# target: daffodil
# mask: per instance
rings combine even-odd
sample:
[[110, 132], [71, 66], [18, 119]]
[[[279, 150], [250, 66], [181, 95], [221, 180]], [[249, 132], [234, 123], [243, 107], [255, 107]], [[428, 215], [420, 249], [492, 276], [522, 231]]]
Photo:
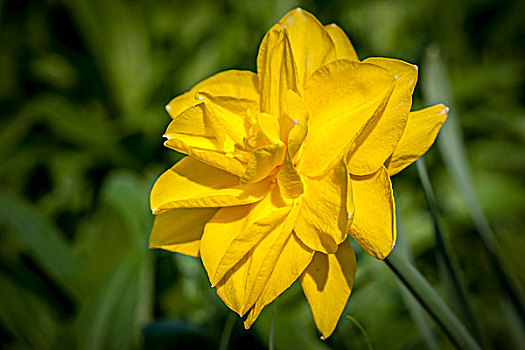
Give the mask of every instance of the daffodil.
[[416, 66], [399, 60], [383, 58], [359, 60], [346, 34], [335, 24], [324, 26], [310, 13], [298, 8], [288, 13], [268, 31], [261, 44], [257, 59], [257, 72], [234, 70], [217, 73], [171, 101], [166, 108], [172, 118], [165, 134], [165, 146], [188, 155], [158, 178], [151, 192], [151, 208], [156, 217], [150, 240], [150, 246], [201, 258], [210, 281], [225, 304], [241, 316], [246, 314], [245, 327], [251, 327], [263, 308], [299, 279], [319, 331], [325, 339], [333, 332], [349, 297], [355, 279], [356, 261], [349, 239], [349, 234], [367, 253], [382, 260], [392, 251], [396, 240], [395, 207], [390, 178], [422, 155], [432, 144], [448, 110], [443, 104], [410, 113], [418, 70]]

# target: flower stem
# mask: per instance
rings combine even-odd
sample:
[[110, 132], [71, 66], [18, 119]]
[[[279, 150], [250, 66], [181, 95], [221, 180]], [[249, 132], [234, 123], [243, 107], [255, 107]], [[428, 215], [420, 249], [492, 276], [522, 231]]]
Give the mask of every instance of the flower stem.
[[478, 350], [481, 349], [465, 327], [451, 311], [419, 272], [407, 262], [396, 255], [394, 250], [384, 261], [387, 265], [407, 288], [443, 330], [455, 346], [460, 349]]
[[229, 342], [236, 320], [236, 316], [234, 313], [230, 313], [228, 316], [220, 341], [219, 350], [224, 350], [228, 349]]
[[446, 237], [443, 233], [438, 207], [423, 158], [419, 158], [416, 162], [419, 175], [433, 223], [437, 249], [441, 270], [446, 280], [449, 293], [449, 301], [455, 301], [458, 316], [459, 316], [478, 341], [482, 341], [480, 327], [475, 316], [470, 302], [467, 296], [466, 289], [456, 260], [453, 254], [448, 241]]
[[274, 350], [274, 327], [276, 310], [276, 306], [274, 305], [272, 305], [272, 312], [270, 329], [269, 338], [269, 350]]

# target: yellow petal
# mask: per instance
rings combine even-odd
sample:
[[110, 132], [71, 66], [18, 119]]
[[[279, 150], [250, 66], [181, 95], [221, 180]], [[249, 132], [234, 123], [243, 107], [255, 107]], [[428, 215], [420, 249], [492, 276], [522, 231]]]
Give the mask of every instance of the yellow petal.
[[358, 61], [358, 57], [355, 50], [348, 37], [341, 28], [335, 24], [325, 25], [324, 27], [326, 31], [329, 35], [333, 42], [335, 46], [336, 54], [336, 59], [348, 59], [354, 61]]
[[202, 247], [202, 259], [210, 280], [213, 285], [217, 284], [224, 275], [226, 271], [234, 265], [269, 232], [277, 225], [285, 219], [291, 207], [287, 206], [280, 195], [278, 187], [274, 186], [268, 195], [259, 202], [249, 205], [222, 208], [217, 213], [208, 223], [205, 228]]
[[[258, 298], [292, 230], [298, 211], [289, 206], [276, 208], [276, 198], [268, 198], [248, 208], [240, 208], [235, 213], [234, 208], [223, 208], [206, 226], [201, 245], [201, 252], [203, 263], [213, 284], [216, 283], [217, 293], [231, 309], [242, 315], [252, 306]], [[277, 188], [274, 196], [279, 194]]]
[[229, 70], [217, 74], [199, 83], [188, 92], [174, 98], [166, 107], [168, 112], [172, 118], [176, 118], [177, 116], [188, 108], [202, 102], [197, 98], [196, 93], [201, 92], [205, 92], [214, 96], [226, 96], [241, 99], [251, 100], [256, 102], [259, 101], [257, 75], [251, 71]]
[[434, 142], [441, 125], [445, 122], [449, 108], [442, 104], [439, 104], [434, 106], [410, 113], [408, 117], [408, 122], [399, 142], [396, 147], [389, 161], [387, 161], [388, 173], [392, 176], [398, 173], [424, 154]]
[[320, 67], [336, 59], [336, 53], [334, 44], [322, 24], [311, 14], [303, 9], [298, 8], [287, 13], [279, 22], [287, 30], [290, 40], [292, 54], [295, 60], [300, 87], [305, 85], [311, 74]]
[[397, 77], [395, 86], [382, 115], [373, 125], [369, 125], [360, 136], [357, 142], [357, 146], [350, 155], [348, 165], [349, 172], [355, 175], [366, 175], [377, 171], [391, 154], [399, 141], [405, 127], [412, 102], [412, 94], [417, 81], [417, 68], [413, 65], [399, 60], [384, 58], [368, 58], [363, 62], [377, 65], [388, 70]]
[[351, 176], [351, 181], [353, 199], [355, 206], [354, 218], [351, 223], [350, 230], [350, 235], [371, 255], [378, 259], [382, 259], [386, 258], [393, 248], [395, 244], [396, 237], [395, 206], [392, 188], [388, 172], [385, 167], [383, 167], [372, 175], [362, 176]]
[[213, 131], [217, 139], [222, 145], [222, 150], [226, 152], [233, 152], [234, 149], [233, 144], [242, 144], [244, 138], [248, 136], [247, 131], [245, 128], [245, 120], [247, 117], [245, 111], [241, 114], [235, 113], [221, 106], [220, 103], [221, 98], [216, 99], [218, 103], [212, 103], [209, 99], [205, 99], [204, 105], [205, 107], [206, 122]]
[[314, 73], [305, 89], [305, 101], [310, 117], [308, 123], [308, 133], [303, 145], [300, 168], [301, 173], [312, 177], [323, 175], [341, 159], [352, 147], [356, 139], [368, 123], [380, 117], [395, 85], [394, 75], [382, 68], [375, 65], [344, 60], [337, 60], [321, 68]]
[[301, 199], [301, 209], [294, 229], [297, 235], [305, 245], [314, 250], [326, 253], [333, 253], [337, 250], [337, 246], [346, 239], [347, 233], [348, 216], [347, 209], [347, 173], [344, 162], [340, 161], [325, 177], [319, 178], [312, 178], [304, 177], [305, 191]]
[[195, 208], [189, 209], [183, 208], [181, 209], [175, 209], [156, 216], [153, 228], [150, 236], [149, 243], [149, 248], [158, 248], [180, 253], [196, 257], [200, 256], [200, 240], [204, 230], [205, 225], [217, 211], [219, 209], [213, 208]]
[[343, 311], [351, 292], [355, 277], [356, 269], [356, 262], [355, 255], [348, 239], [338, 246], [337, 254], [325, 254], [316, 252], [310, 264], [300, 277], [301, 285], [310, 306], [316, 326], [324, 338], [328, 338], [332, 334]]
[[299, 277], [309, 264], [314, 254], [314, 251], [305, 246], [297, 237], [294, 233], [288, 237], [283, 249], [280, 253], [273, 269], [259, 297], [253, 307], [250, 311], [244, 323], [246, 329], [250, 328], [257, 318], [264, 307], [270, 303], [288, 288]]
[[[293, 159], [298, 152], [308, 132], [308, 125], [309, 115], [303, 100], [299, 95], [291, 90], [288, 90], [286, 94], [286, 103], [284, 111], [281, 116], [281, 140], [288, 143], [288, 150], [292, 159]], [[289, 126], [287, 127], [283, 127], [283, 123]]]
[[186, 157], [159, 177], [153, 187], [151, 194], [151, 207], [154, 213], [158, 214], [175, 208], [235, 206], [257, 202], [266, 196], [270, 189], [271, 182], [264, 181], [248, 185], [239, 185], [239, 178], [226, 172], [208, 165], [190, 157]]
[[[187, 109], [176, 117], [169, 125], [164, 136], [168, 139], [165, 143], [166, 146], [179, 152], [192, 156], [201, 161], [239, 176], [243, 174], [245, 170], [245, 165], [235, 158], [225, 154], [228, 151], [232, 151], [234, 142], [228, 135], [225, 127], [216, 116], [215, 112], [210, 109], [208, 105], [199, 100], [200, 103]], [[226, 140], [230, 141], [228, 146]], [[241, 121], [241, 128], [244, 128]], [[238, 132], [245, 133], [244, 130]]]
[[283, 162], [282, 167], [277, 178], [278, 185], [284, 197], [294, 199], [300, 196], [304, 191], [304, 187], [300, 175], [297, 171], [293, 163], [289, 152], [286, 152], [285, 158]]
[[280, 124], [278, 119], [276, 116], [265, 113], [258, 113], [256, 118], [258, 125], [269, 143], [274, 143], [281, 140], [280, 135]]
[[192, 137], [188, 135], [175, 135], [176, 139], [169, 139], [163, 144], [167, 147], [188, 155], [204, 163], [216, 168], [237, 176], [242, 176], [245, 171], [245, 163], [243, 163], [238, 159], [217, 150], [203, 149], [199, 146], [205, 147], [209, 145], [215, 144], [214, 139], [210, 139], [199, 137]]
[[261, 111], [272, 115], [279, 116], [285, 99], [285, 95], [288, 90], [299, 92], [300, 88], [297, 75], [297, 69], [292, 52], [287, 30], [279, 25], [275, 25], [264, 38], [259, 53], [258, 62], [258, 74], [260, 85], [260, 107]]
[[274, 171], [276, 167], [282, 164], [286, 151], [286, 147], [282, 142], [279, 141], [259, 148], [253, 152], [246, 167], [246, 170], [240, 180], [241, 184], [247, 184], [257, 182], [269, 176]]

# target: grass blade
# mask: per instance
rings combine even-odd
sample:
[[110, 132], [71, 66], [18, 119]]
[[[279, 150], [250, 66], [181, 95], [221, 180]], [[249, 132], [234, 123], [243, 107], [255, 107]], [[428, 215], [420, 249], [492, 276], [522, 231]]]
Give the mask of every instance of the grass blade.
[[8, 194], [4, 192], [0, 192], [0, 220], [9, 224], [29, 248], [35, 259], [52, 278], [70, 295], [79, 299], [83, 293], [81, 272], [83, 271], [81, 264], [58, 230], [53, 224], [39, 214], [39, 212], [17, 196]]
[[426, 167], [422, 157], [416, 161], [417, 168], [433, 223], [437, 249], [441, 270], [447, 282], [447, 289], [450, 295], [450, 299], [454, 305], [454, 309], [458, 311], [458, 315], [477, 339], [482, 342], [480, 327], [475, 316], [470, 302], [467, 296], [466, 289], [456, 260], [449, 246], [448, 240], [443, 234], [439, 212]]
[[416, 269], [394, 251], [384, 260], [387, 265], [407, 288], [443, 330], [455, 346], [460, 349], [481, 349], [466, 328], [451, 311], [423, 277]]
[[[442, 128], [438, 140], [439, 148], [452, 179], [465, 200], [467, 209], [479, 233], [483, 243], [486, 248], [501, 284], [508, 295], [508, 299], [513, 305], [523, 325], [525, 325], [525, 309], [522, 292], [503, 266], [501, 259], [501, 250], [494, 233], [478, 201], [475, 193], [471, 174], [459, 123], [453, 107], [450, 109], [447, 121]], [[423, 90], [427, 101], [444, 101], [453, 106], [454, 104], [447, 75], [446, 67], [439, 55], [437, 48], [433, 47], [428, 50], [426, 60], [424, 64], [427, 75], [423, 76]]]
[[[415, 324], [422, 336], [423, 341], [430, 350], [437, 350], [439, 349], [434, 332], [430, 324], [428, 315], [424, 311], [422, 307], [402, 282], [398, 281], [402, 298]], [[398, 217], [396, 221], [397, 225], [397, 235], [396, 246], [397, 254], [402, 255], [405, 260], [413, 264], [413, 257], [410, 250], [405, 241], [402, 228], [401, 219]]]

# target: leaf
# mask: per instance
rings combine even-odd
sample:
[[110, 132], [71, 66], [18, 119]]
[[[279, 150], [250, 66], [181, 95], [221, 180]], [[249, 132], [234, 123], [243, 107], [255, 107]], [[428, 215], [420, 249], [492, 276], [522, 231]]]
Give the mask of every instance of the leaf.
[[62, 235], [53, 224], [44, 217], [35, 209], [18, 196], [9, 194], [0, 190], [0, 220], [11, 226], [18, 236], [28, 247], [30, 253], [38, 263], [59, 285], [63, 289], [77, 299], [81, 298], [84, 293], [84, 284], [82, 278], [83, 266], [65, 241]]

